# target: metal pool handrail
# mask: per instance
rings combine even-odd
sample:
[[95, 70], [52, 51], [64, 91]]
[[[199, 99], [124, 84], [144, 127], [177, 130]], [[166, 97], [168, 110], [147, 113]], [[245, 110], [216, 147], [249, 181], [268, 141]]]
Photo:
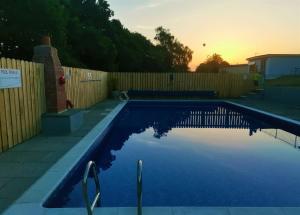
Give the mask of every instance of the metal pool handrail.
[[[129, 95], [128, 97], [128, 92], [126, 91], [121, 91], [119, 97], [120, 100], [122, 101], [126, 101], [130, 100]], [[125, 98], [122, 97], [123, 95], [124, 97]]]
[[[93, 213], [93, 211], [96, 205], [99, 206], [100, 204], [100, 185], [99, 180], [96, 169], [96, 165], [95, 162], [91, 161], [89, 161], [87, 165], [85, 170], [83, 179], [82, 183], [83, 197], [86, 205], [87, 213], [88, 215], [92, 215]], [[91, 205], [91, 203], [88, 195], [88, 191], [87, 180], [91, 169], [92, 167], [94, 182], [95, 182], [96, 190], [96, 195], [92, 203]]]
[[138, 201], [137, 206], [137, 213], [138, 215], [142, 215], [142, 174], [143, 162], [142, 160], [138, 160], [137, 165], [137, 197]]

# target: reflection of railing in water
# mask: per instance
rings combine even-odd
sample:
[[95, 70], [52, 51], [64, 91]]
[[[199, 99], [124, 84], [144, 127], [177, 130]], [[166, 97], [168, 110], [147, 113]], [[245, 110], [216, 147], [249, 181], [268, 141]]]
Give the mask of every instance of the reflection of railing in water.
[[296, 135], [285, 131], [280, 129], [262, 129], [262, 132], [272, 137], [288, 144], [295, 148], [296, 148], [300, 149], [300, 137], [299, 137]]
[[212, 109], [202, 110], [198, 110], [194, 108], [186, 109], [181, 109], [174, 113], [170, 116], [167, 110], [154, 110], [162, 113], [155, 115], [149, 115], [145, 114], [145, 112], [137, 110], [134, 111], [134, 117], [132, 113], [124, 116], [120, 123], [123, 126], [128, 126], [129, 121], [131, 127], [143, 127], [166, 128], [170, 129], [175, 128], [241, 128], [245, 129], [252, 128], [262, 128], [268, 125], [256, 121], [239, 112], [229, 109], [221, 107], [210, 108]]
[[177, 128], [181, 128], [185, 127], [190, 128], [244, 128], [246, 129], [250, 127], [250, 125], [249, 120], [244, 117], [246, 116], [238, 112], [231, 111], [227, 109], [220, 107], [218, 107], [215, 111], [211, 112], [212, 111], [190, 111], [190, 115], [185, 119], [176, 123], [175, 126]]
[[194, 107], [175, 108], [171, 114], [168, 108], [157, 107], [152, 109], [147, 115], [145, 111], [146, 110], [133, 108], [132, 110], [128, 109], [119, 119], [118, 126], [122, 127], [124, 138], [125, 141], [132, 133], [140, 133], [151, 127], [155, 130], [154, 136], [158, 138], [166, 136], [168, 132], [174, 128], [210, 128], [249, 129], [249, 135], [251, 135], [259, 129], [266, 128], [270, 128], [270, 125], [264, 123], [235, 110], [216, 105], [208, 107], [200, 107], [202, 108]]

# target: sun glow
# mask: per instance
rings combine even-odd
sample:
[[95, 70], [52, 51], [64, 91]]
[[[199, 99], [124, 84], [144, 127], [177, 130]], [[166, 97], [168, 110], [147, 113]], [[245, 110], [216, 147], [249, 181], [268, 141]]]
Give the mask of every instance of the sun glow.
[[218, 41], [212, 45], [209, 45], [205, 48], [199, 46], [197, 50], [194, 53], [192, 62], [190, 63], [190, 67], [193, 71], [200, 64], [198, 63], [205, 61], [206, 58], [216, 53], [221, 55], [224, 60], [231, 64], [238, 64], [247, 63], [246, 58], [250, 57], [251, 53], [254, 52], [248, 45], [242, 42], [230, 40], [225, 40], [223, 41]]
[[245, 62], [245, 59], [241, 59], [241, 55], [242, 57], [243, 55], [245, 44], [242, 44], [237, 41], [221, 41], [217, 43], [211, 48], [212, 52], [217, 53], [218, 53], [227, 61], [231, 63], [233, 63], [239, 61]]

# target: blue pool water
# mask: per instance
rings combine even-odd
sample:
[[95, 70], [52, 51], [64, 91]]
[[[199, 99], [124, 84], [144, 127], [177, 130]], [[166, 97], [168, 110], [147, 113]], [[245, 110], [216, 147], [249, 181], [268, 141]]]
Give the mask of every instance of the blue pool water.
[[[81, 164], [78, 171], [69, 178], [65, 182], [51, 197], [44, 206], [49, 207], [84, 207], [82, 196], [81, 181], [86, 162], [93, 159], [99, 167], [98, 172], [101, 183], [102, 194], [101, 207], [119, 207], [136, 206], [136, 162], [140, 159], [144, 161], [143, 174], [143, 206], [265, 206], [300, 206], [300, 153], [299, 148], [300, 140], [281, 123], [254, 113], [249, 113], [232, 105], [220, 103], [140, 103], [128, 104], [117, 117], [111, 129], [93, 152]], [[89, 179], [91, 191], [94, 179]]]

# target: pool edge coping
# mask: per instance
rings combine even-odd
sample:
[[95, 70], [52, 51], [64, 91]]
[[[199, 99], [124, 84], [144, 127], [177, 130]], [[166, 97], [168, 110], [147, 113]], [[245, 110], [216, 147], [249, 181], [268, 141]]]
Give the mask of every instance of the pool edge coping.
[[[222, 100], [132, 100], [123, 102], [118, 105], [85, 136], [69, 151], [60, 159], [42, 176], [12, 204], [2, 213], [8, 215], [25, 214], [29, 213], [38, 215], [51, 214], [66, 214], [74, 215], [85, 214], [86, 210], [85, 208], [46, 208], [42, 206], [50, 196], [58, 187], [68, 174], [70, 170], [72, 170], [90, 148], [94, 145], [96, 140], [107, 130], [115, 118], [130, 101], [156, 102], [160, 101], [179, 102], [214, 102], [227, 103], [238, 106], [242, 108], [261, 113], [300, 126], [300, 122], [286, 117], [264, 111], [224, 99]], [[300, 207], [217, 207], [169, 207], [143, 207], [146, 213], [161, 214], [176, 214], [185, 213], [194, 214], [192, 213], [203, 214], [210, 213], [221, 215], [234, 215], [247, 213], [260, 215], [258, 214], [296, 215], [300, 214]], [[104, 208], [95, 208], [95, 214], [104, 214], [108, 213], [114, 215], [131, 214], [136, 211], [136, 207], [108, 207]]]

